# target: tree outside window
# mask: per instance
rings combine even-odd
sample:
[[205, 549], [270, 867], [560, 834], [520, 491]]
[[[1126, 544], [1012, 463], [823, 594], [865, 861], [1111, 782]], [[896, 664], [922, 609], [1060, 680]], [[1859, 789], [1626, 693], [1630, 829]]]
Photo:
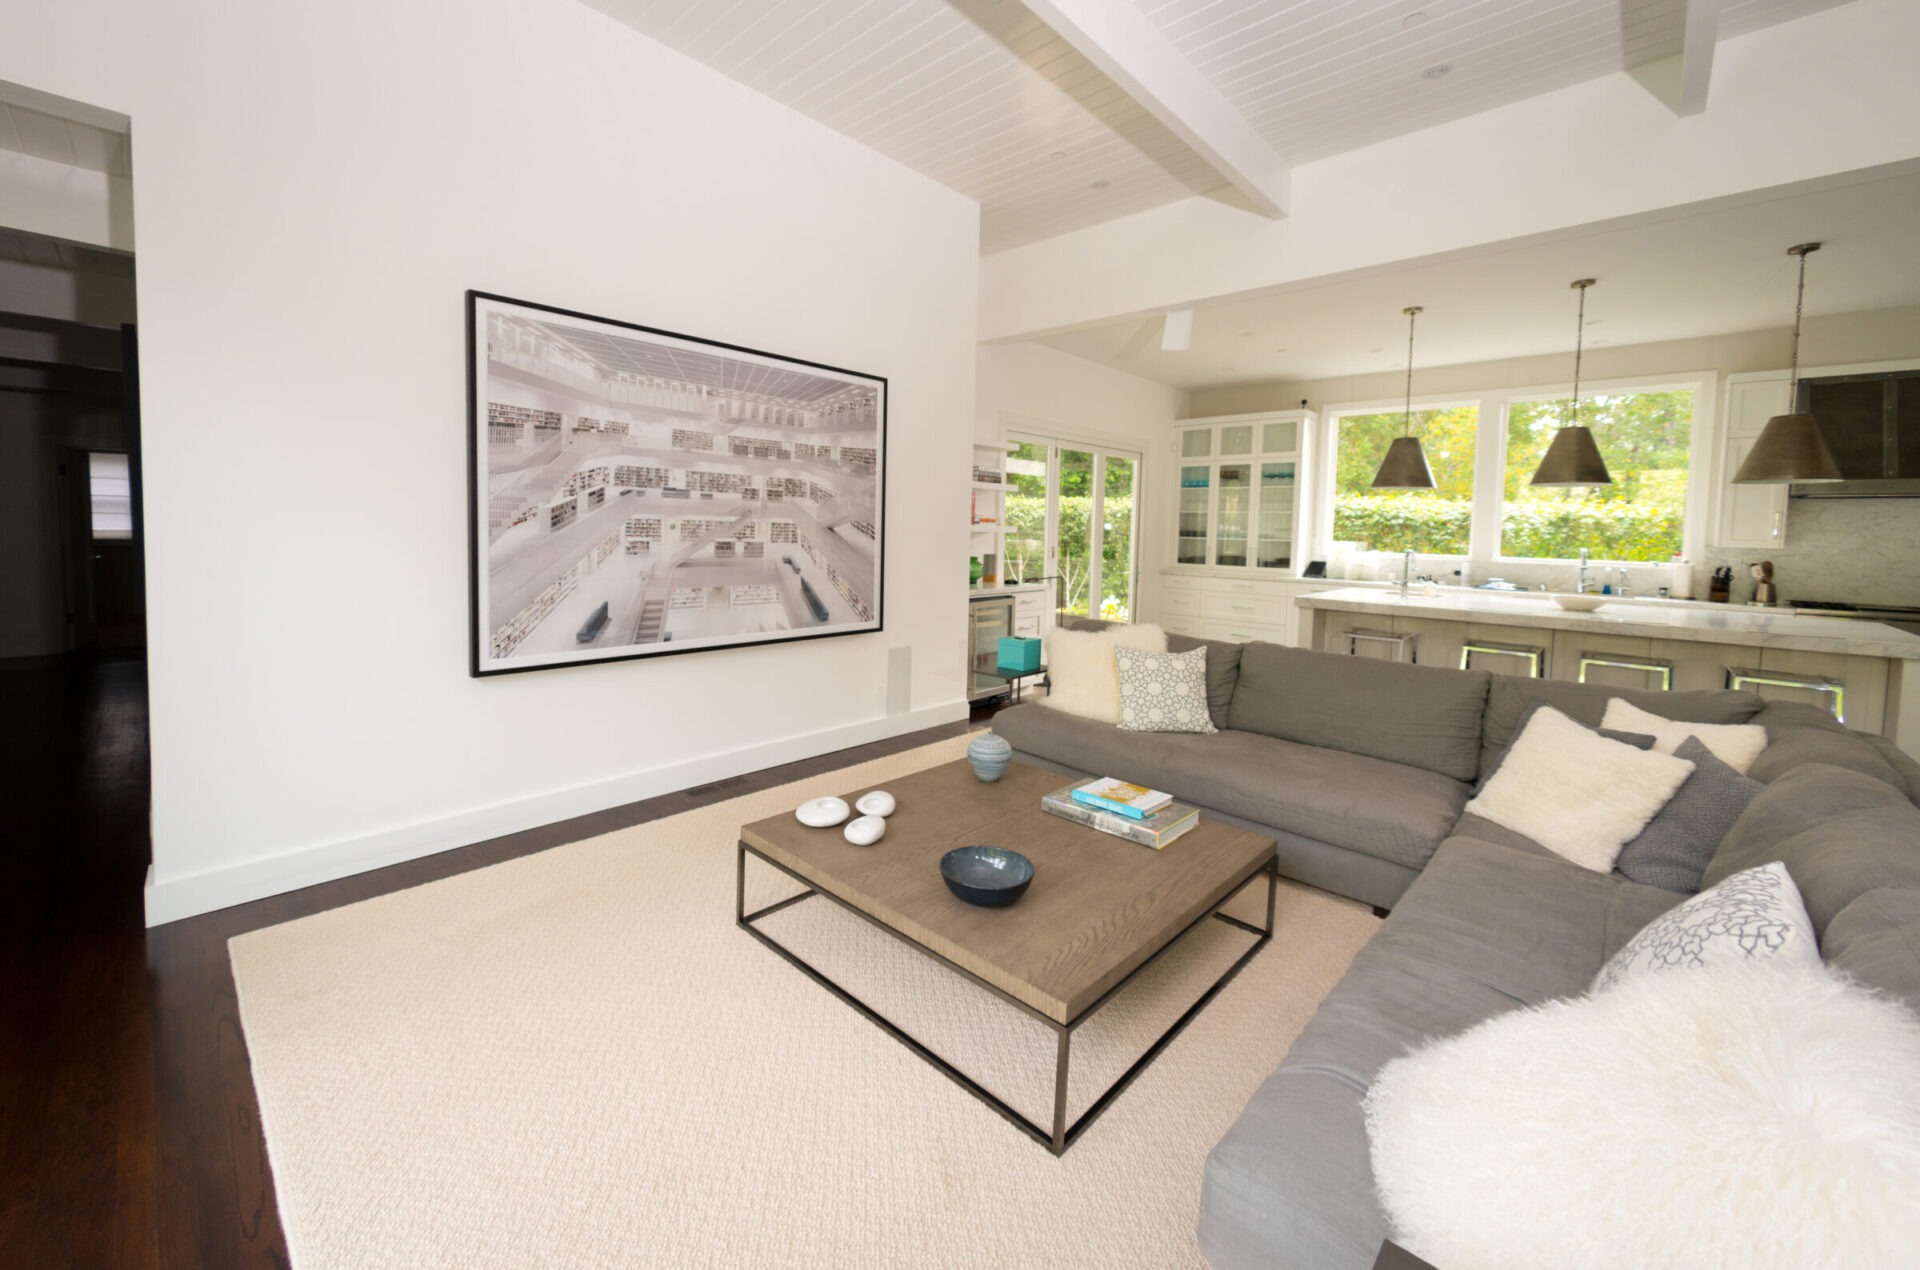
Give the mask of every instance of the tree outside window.
[[1402, 412], [1340, 416], [1336, 422], [1336, 478], [1333, 539], [1359, 542], [1361, 550], [1465, 556], [1468, 552], [1473, 503], [1474, 463], [1479, 417], [1477, 404], [1414, 411], [1412, 432], [1420, 438], [1437, 485], [1433, 490], [1372, 490], [1371, 482], [1392, 441], [1405, 431]]
[[1596, 487], [1534, 487], [1529, 482], [1558, 429], [1570, 422], [1567, 397], [1509, 403], [1500, 555], [1517, 558], [1570, 559], [1586, 547], [1595, 559], [1662, 564], [1682, 550], [1695, 397], [1691, 390], [1598, 395], [1580, 405], [1580, 421], [1591, 429], [1614, 484]]

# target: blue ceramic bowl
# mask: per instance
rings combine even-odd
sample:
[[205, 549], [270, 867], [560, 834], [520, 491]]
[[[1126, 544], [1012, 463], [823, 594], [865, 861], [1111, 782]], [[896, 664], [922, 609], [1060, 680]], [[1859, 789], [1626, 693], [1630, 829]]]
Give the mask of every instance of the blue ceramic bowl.
[[975, 905], [993, 907], [1011, 905], [1024, 894], [1034, 875], [1034, 867], [1026, 857], [1008, 849], [990, 846], [966, 846], [947, 852], [941, 859], [941, 873], [949, 889], [961, 900]]

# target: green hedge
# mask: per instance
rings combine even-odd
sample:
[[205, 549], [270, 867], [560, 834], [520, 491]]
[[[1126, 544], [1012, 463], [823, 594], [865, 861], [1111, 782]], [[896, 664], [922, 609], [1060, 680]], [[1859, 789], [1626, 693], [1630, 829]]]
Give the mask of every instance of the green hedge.
[[[1682, 547], [1683, 509], [1650, 499], [1633, 503], [1539, 499], [1509, 503], [1504, 512], [1502, 556], [1556, 559], [1574, 558], [1583, 546], [1599, 559], [1663, 563]], [[1362, 542], [1368, 550], [1397, 552], [1410, 549], [1427, 554], [1467, 554], [1472, 505], [1466, 501], [1396, 495], [1343, 497], [1336, 502], [1334, 538]]]

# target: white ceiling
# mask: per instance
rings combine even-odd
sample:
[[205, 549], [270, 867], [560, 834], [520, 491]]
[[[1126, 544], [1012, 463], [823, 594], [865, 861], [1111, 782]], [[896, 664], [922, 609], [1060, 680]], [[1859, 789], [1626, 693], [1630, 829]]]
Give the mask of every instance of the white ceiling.
[[1808, 259], [1807, 313], [1813, 315], [1920, 305], [1920, 171], [1721, 205], [1683, 209], [1627, 224], [1590, 226], [1553, 239], [1502, 246], [1353, 277], [1324, 279], [1276, 293], [1197, 308], [1188, 351], [1161, 351], [1161, 317], [1136, 318], [1043, 339], [1052, 348], [1172, 385], [1193, 388], [1272, 380], [1308, 380], [1405, 368], [1407, 305], [1422, 305], [1415, 358], [1420, 368], [1572, 351], [1577, 297], [1568, 284], [1580, 277], [1597, 278], [1587, 297], [1588, 345], [1631, 345], [1790, 326], [1793, 312], [1795, 263], [1784, 251], [1795, 243], [1817, 239], [1826, 245]]
[[[1224, 177], [1016, 0], [584, 0], [584, 2], [982, 203], [982, 252], [997, 251], [1229, 186]], [[1679, 52], [1685, 0], [1108, 0], [1134, 4], [1283, 159], [1297, 165], [1665, 57]], [[1837, 5], [1845, 0], [1722, 0], [1718, 31], [1722, 39]]]

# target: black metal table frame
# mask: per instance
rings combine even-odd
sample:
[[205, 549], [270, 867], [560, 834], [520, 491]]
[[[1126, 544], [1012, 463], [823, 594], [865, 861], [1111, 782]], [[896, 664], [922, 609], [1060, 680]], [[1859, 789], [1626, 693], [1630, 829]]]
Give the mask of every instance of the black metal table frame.
[[[1071, 1021], [1058, 1021], [830, 892], [818, 889], [812, 882], [740, 840], [736, 900], [736, 924], [1054, 1154], [1062, 1155], [1135, 1079], [1272, 938], [1278, 873], [1277, 858], [1271, 858], [1235, 881], [1225, 896], [1187, 925]], [[754, 924], [758, 921], [818, 894], [960, 975], [1048, 1027], [1056, 1034], [1057, 1048], [1052, 1130], [1033, 1122]], [[1113, 1084], [1070, 1125], [1066, 1121], [1071, 1034], [1209, 917], [1254, 935], [1256, 939]], [[745, 907], [746, 864], [749, 854], [806, 888], [749, 914]], [[1263, 873], [1268, 881], [1265, 929], [1259, 928], [1222, 911]]]

